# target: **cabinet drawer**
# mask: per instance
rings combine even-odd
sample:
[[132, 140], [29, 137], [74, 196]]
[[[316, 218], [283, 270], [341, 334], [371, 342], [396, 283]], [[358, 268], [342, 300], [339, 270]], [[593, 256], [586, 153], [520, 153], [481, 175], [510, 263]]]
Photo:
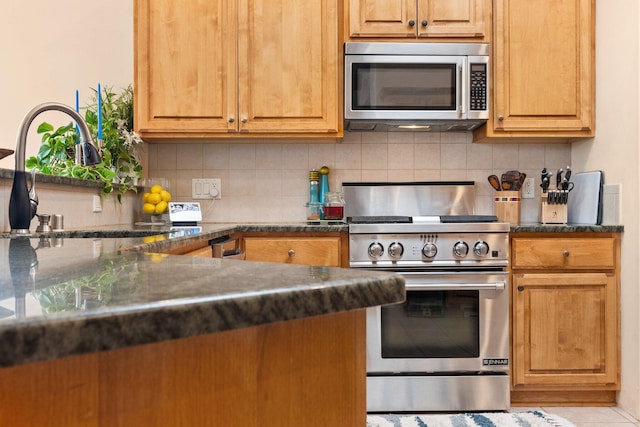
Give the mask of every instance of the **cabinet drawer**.
[[615, 238], [513, 238], [512, 243], [512, 269], [527, 268], [588, 268], [611, 269], [615, 268]]
[[260, 261], [323, 266], [340, 266], [340, 237], [285, 237], [281, 238], [263, 237], [244, 237], [244, 247], [246, 255], [246, 260], [253, 261]]

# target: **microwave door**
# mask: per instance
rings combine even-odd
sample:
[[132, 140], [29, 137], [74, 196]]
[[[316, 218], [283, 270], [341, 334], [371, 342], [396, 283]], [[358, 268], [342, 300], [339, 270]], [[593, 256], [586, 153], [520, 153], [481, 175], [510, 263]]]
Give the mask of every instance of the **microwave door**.
[[410, 120], [457, 120], [463, 118], [466, 74], [466, 57], [454, 56], [408, 56], [348, 55], [345, 60], [345, 118], [351, 119]]

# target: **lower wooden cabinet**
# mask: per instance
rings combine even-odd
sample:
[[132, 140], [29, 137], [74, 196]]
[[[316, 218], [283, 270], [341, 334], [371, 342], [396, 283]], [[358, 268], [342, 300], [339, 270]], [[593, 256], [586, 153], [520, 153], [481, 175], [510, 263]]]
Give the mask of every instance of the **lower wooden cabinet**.
[[329, 237], [274, 237], [268, 236], [260, 237], [254, 236], [252, 237], [244, 237], [243, 242], [246, 255], [246, 260], [322, 266], [332, 266], [337, 267], [341, 266], [341, 239], [339, 236]]
[[218, 426], [339, 427], [366, 426], [366, 403], [365, 310], [349, 311], [148, 344], [16, 366], [0, 368], [0, 426], [92, 427], [107, 426]]
[[619, 235], [611, 233], [595, 233], [570, 237], [550, 237], [544, 233], [523, 235], [516, 233], [511, 239], [512, 261], [512, 405], [566, 404], [614, 405], [620, 381], [619, 365], [620, 353], [619, 324]]

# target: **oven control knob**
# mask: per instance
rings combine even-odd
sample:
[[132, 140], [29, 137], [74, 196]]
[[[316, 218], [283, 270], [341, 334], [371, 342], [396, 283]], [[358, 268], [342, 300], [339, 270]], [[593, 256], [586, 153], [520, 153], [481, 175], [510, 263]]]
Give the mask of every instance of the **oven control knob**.
[[381, 243], [377, 242], [373, 242], [369, 247], [368, 250], [369, 256], [373, 258], [377, 258], [381, 257], [384, 253], [384, 249]]
[[475, 255], [479, 257], [483, 257], [487, 255], [489, 252], [489, 246], [486, 242], [482, 241], [479, 241], [475, 243], [473, 250]]
[[391, 243], [388, 249], [389, 256], [393, 258], [399, 258], [403, 255], [404, 249], [401, 243], [397, 242], [392, 242], [394, 243]]
[[454, 255], [458, 257], [463, 258], [468, 254], [468, 248], [469, 250], [467, 243], [462, 241], [458, 241], [454, 246], [453, 251]]
[[422, 253], [425, 257], [430, 258], [434, 258], [437, 253], [437, 246], [432, 242], [428, 242], [423, 246], [422, 251]]

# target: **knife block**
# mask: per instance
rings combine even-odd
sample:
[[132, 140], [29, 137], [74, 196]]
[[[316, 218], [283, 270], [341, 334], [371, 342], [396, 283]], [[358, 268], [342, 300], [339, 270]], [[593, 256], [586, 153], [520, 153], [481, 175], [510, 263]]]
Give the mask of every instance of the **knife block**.
[[499, 222], [504, 222], [516, 225], [519, 225], [520, 221], [520, 191], [497, 191], [494, 201], [495, 214]]
[[543, 224], [566, 224], [568, 216], [567, 204], [549, 204], [547, 199], [547, 195], [545, 194], [541, 196], [540, 211], [540, 222]]

